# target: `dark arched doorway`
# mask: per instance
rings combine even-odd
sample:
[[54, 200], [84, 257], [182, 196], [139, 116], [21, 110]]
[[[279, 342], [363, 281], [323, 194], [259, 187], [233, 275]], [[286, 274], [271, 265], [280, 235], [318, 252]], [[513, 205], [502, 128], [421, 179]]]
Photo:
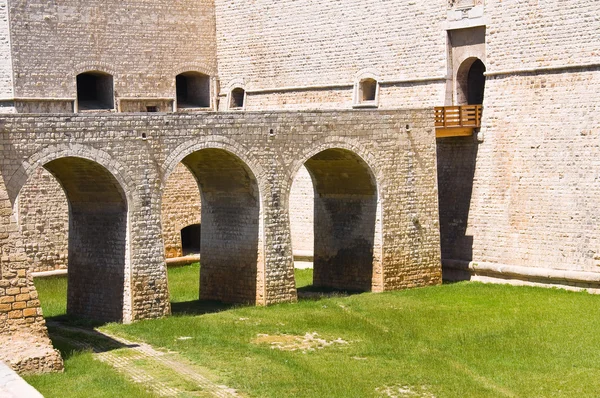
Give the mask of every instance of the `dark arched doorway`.
[[478, 105], [483, 103], [485, 86], [485, 78], [484, 74], [486, 70], [485, 66], [481, 60], [477, 59], [471, 66], [468, 73], [467, 82], [467, 100], [469, 105]]
[[483, 104], [485, 88], [485, 74], [486, 68], [484, 64], [480, 59], [473, 57], [464, 60], [458, 70], [456, 79], [457, 85], [456, 105], [479, 105]]
[[181, 230], [181, 242], [183, 255], [186, 256], [187, 255], [200, 253], [201, 245], [201, 224], [198, 223], [187, 226]]

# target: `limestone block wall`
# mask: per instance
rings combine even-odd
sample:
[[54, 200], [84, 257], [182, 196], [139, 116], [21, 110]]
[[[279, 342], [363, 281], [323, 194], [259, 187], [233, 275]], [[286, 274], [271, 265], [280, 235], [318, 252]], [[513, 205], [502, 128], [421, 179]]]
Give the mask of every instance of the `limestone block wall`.
[[600, 4], [593, 0], [577, 0], [566, 3], [558, 0], [532, 2], [518, 1], [486, 2], [485, 13], [489, 25], [486, 41], [488, 56], [489, 72], [524, 68], [551, 67], [584, 64], [592, 64], [600, 62], [600, 45], [597, 16], [600, 9]]
[[[220, 109], [226, 109], [226, 95], [234, 83], [241, 83], [247, 91], [246, 109], [315, 109], [350, 108], [353, 103], [353, 85], [360, 72], [373, 73], [381, 83], [379, 92], [381, 105], [387, 107], [417, 107], [443, 103], [446, 71], [446, 33], [443, 27], [446, 17], [447, 2], [443, 0], [428, 2], [392, 2], [350, 0], [345, 2], [290, 0], [277, 2], [262, 0], [250, 3], [240, 0], [230, 1], [216, 0], [217, 48], [221, 94]], [[415, 92], [423, 93], [415, 97]]]
[[14, 71], [14, 94], [15, 98], [76, 99], [76, 75], [85, 71], [96, 70], [112, 74], [114, 79], [114, 91], [117, 102], [121, 99], [147, 99], [152, 101], [175, 98], [175, 75], [188, 71], [197, 71], [212, 76], [216, 75], [216, 51], [214, 5], [210, 0], [195, 1], [189, 0], [175, 2], [163, 0], [147, 1], [115, 1], [105, 2], [70, 0], [57, 3], [38, 0], [11, 0], [9, 8], [13, 67]]
[[[566, 6], [560, 1], [542, 2], [493, 2], [486, 5], [486, 83], [481, 141], [464, 138], [438, 139], [438, 170], [440, 190], [440, 216], [443, 258], [471, 264], [471, 274], [597, 289], [600, 279], [598, 239], [595, 226], [598, 215], [597, 197], [600, 186], [596, 177], [599, 125], [598, 121], [600, 72], [600, 26], [596, 17], [600, 11], [600, 3], [593, 1], [577, 1]], [[506, 18], [507, 13], [518, 17]]]
[[9, 22], [8, 5], [8, 0], [2, 0], [0, 3], [0, 99], [11, 99], [13, 96], [13, 80], [12, 57]]
[[600, 189], [596, 171], [600, 129], [597, 117], [600, 107], [600, 69], [586, 71], [579, 70], [548, 74], [544, 73], [494, 77], [487, 80], [486, 111], [494, 117], [488, 118], [483, 129], [486, 140], [478, 148], [474, 187], [471, 201], [470, 230], [474, 237], [473, 254], [476, 260], [516, 265], [599, 272], [599, 243], [595, 225], [598, 215], [597, 199]]
[[201, 204], [200, 195], [197, 182], [192, 173], [183, 164], [179, 164], [169, 178], [165, 186], [162, 196], [162, 225], [165, 250], [165, 254], [167, 258], [179, 257], [183, 255], [181, 236], [181, 229], [193, 224], [199, 224], [201, 221]]
[[24, 244], [24, 248], [30, 264], [31, 271], [35, 272], [50, 271], [58, 269], [66, 269], [68, 262], [69, 211], [67, 199], [61, 186], [52, 175], [41, 167], [32, 175], [19, 194], [17, 204], [17, 220]]

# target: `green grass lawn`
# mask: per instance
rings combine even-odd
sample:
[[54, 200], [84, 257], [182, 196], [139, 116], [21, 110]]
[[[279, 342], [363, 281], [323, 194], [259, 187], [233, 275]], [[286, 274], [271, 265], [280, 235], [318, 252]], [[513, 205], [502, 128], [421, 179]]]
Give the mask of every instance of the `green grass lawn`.
[[[169, 269], [169, 284], [176, 316], [126, 325], [111, 324], [102, 327], [110, 332], [176, 351], [219, 376], [222, 382], [250, 396], [261, 397], [373, 397], [379, 396], [468, 397], [599, 397], [600, 390], [600, 296], [548, 289], [462, 283], [396, 292], [329, 297], [267, 307], [213, 307], [207, 311], [197, 302], [199, 265]], [[54, 280], [35, 280], [46, 316], [60, 315], [65, 295]], [[295, 348], [308, 332], [332, 345], [311, 350], [282, 351], [269, 344], [280, 340]], [[28, 379], [38, 388], [42, 379], [63, 378], [54, 396], [63, 396], [60, 385], [71, 383], [65, 375], [81, 372], [73, 361], [79, 356], [71, 355], [66, 362], [67, 373]], [[297, 271], [298, 287], [310, 284], [311, 270]], [[93, 374], [104, 365], [95, 362], [86, 368], [83, 376]], [[137, 396], [135, 392], [124, 391], [118, 396]], [[102, 382], [93, 388], [102, 389]]]

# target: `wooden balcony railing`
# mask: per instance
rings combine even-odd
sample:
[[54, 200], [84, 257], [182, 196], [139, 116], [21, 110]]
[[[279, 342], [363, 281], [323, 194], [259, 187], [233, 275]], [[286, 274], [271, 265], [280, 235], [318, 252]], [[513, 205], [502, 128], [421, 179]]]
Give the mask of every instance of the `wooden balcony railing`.
[[475, 128], [481, 127], [482, 105], [465, 105], [463, 106], [457, 106], [435, 107], [435, 117], [436, 137], [463, 136], [471, 135]]

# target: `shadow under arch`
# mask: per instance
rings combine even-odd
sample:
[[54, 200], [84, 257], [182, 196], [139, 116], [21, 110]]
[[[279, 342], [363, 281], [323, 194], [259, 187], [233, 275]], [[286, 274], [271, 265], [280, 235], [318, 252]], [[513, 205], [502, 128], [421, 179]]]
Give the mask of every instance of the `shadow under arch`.
[[95, 161], [75, 156], [66, 156], [53, 159], [40, 165], [54, 176], [64, 191], [68, 202], [69, 216], [68, 252], [69, 264], [67, 295], [67, 314], [101, 322], [120, 321], [124, 320], [124, 301], [128, 290], [125, 285], [125, 273], [129, 266], [129, 260], [127, 240], [128, 220], [128, 201], [123, 187], [109, 170]]
[[202, 271], [200, 275], [200, 300], [215, 300], [230, 303], [257, 304], [261, 287], [259, 281], [264, 265], [262, 252], [261, 223], [261, 200], [258, 182], [250, 167], [238, 156], [227, 150], [219, 148], [200, 148], [189, 153], [181, 161], [191, 172], [197, 181], [201, 197], [201, 210], [202, 230], [200, 246], [202, 250]]
[[[381, 231], [378, 227], [381, 214], [379, 200], [377, 180], [367, 162], [353, 151], [345, 148], [326, 148], [321, 150], [313, 154], [304, 162], [313, 183], [314, 195], [314, 261], [313, 286], [317, 288], [334, 289], [350, 291], [364, 291], [379, 290], [379, 284], [375, 275], [381, 269]], [[298, 172], [301, 165], [293, 171]]]

